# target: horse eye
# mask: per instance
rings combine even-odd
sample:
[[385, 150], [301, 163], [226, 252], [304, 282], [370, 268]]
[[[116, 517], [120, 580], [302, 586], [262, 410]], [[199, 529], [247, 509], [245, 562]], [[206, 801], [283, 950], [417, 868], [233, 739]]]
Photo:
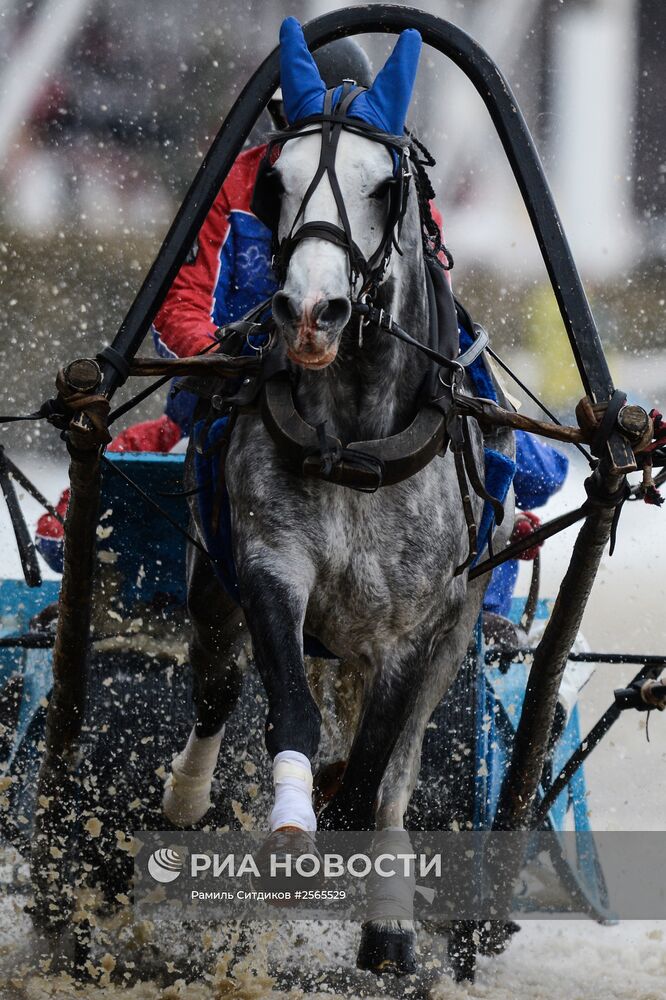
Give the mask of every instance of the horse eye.
[[378, 200], [384, 200], [390, 192], [394, 180], [390, 178], [381, 182], [376, 189], [371, 192], [369, 196], [371, 199]]

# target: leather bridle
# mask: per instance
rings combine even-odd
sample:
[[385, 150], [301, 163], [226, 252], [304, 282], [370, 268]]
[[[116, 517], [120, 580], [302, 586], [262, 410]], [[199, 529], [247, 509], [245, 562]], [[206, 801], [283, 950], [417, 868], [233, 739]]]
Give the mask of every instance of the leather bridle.
[[[400, 253], [399, 239], [412, 178], [410, 142], [409, 137], [390, 135], [361, 120], [348, 116], [348, 111], [355, 98], [366, 89], [345, 80], [338, 101], [333, 106], [334, 90], [328, 90], [325, 96], [323, 113], [302, 119], [293, 126], [277, 134], [270, 140], [264, 161], [258, 175], [252, 206], [253, 213], [272, 230], [274, 242], [273, 268], [280, 284], [284, 283], [290, 259], [298, 244], [308, 238], [322, 239], [342, 248], [348, 256], [350, 289], [357, 302], [365, 302], [374, 298], [374, 293], [386, 275], [393, 249]], [[374, 252], [367, 259], [353, 238], [350, 222], [336, 171], [336, 157], [340, 136], [344, 130], [353, 132], [387, 146], [396, 162], [393, 179], [388, 182], [389, 202], [387, 215], [381, 239]], [[270, 184], [274, 170], [272, 165], [275, 149], [289, 140], [315, 133], [321, 133], [321, 145], [319, 163], [287, 235], [280, 240], [277, 234], [278, 213], [270, 210], [265, 190]], [[299, 223], [315, 191], [325, 175], [329, 181], [342, 225], [321, 220]]]

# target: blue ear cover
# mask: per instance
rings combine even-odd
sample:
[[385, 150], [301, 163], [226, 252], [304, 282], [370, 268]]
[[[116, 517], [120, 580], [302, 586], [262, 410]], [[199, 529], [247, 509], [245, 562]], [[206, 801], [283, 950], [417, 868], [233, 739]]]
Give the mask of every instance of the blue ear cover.
[[280, 60], [281, 86], [285, 115], [289, 124], [311, 115], [322, 113], [326, 87], [305, 41], [300, 23], [293, 17], [288, 17], [282, 23], [280, 31]]
[[352, 104], [348, 113], [365, 121], [390, 134], [402, 135], [406, 120], [417, 71], [422, 44], [421, 34], [416, 29], [406, 29], [399, 37], [393, 50], [382, 69], [377, 75], [370, 89], [359, 95]]
[[[369, 90], [362, 93], [352, 102], [347, 114], [364, 121], [387, 133], [402, 135], [414, 85], [422, 44], [420, 33], [414, 29], [408, 29], [401, 33], [391, 54]], [[281, 83], [285, 113], [290, 124], [308, 116], [322, 113], [326, 89], [313, 58], [307, 47], [300, 24], [294, 17], [283, 20], [280, 33], [281, 55]], [[334, 105], [342, 89], [337, 87], [334, 97]]]

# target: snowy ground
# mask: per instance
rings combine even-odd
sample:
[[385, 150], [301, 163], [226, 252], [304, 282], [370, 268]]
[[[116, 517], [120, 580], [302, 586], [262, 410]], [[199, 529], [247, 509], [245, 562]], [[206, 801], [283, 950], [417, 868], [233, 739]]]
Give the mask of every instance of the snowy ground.
[[[607, 928], [585, 921], [526, 921], [505, 954], [495, 959], [481, 959], [476, 985], [458, 986], [443, 974], [430, 994], [437, 1000], [564, 1000], [661, 1000], [666, 994], [666, 924], [631, 921]], [[595, 650], [664, 653], [666, 634], [662, 581], [666, 563], [666, 512], [640, 504], [627, 504], [622, 516], [617, 550], [612, 559], [606, 555], [585, 617], [583, 631]], [[590, 810], [595, 830], [666, 830], [666, 805], [659, 779], [666, 762], [666, 719], [656, 716], [650, 722], [650, 744], [646, 742], [644, 716], [626, 713], [602, 748], [593, 753], [588, 769]], [[0, 903], [0, 999], [15, 1000], [72, 996], [72, 985], [37, 973], [24, 977], [20, 963], [35, 951], [29, 923], [17, 901], [9, 898]], [[272, 992], [270, 979], [249, 973], [239, 978], [236, 989], [213, 971], [209, 980], [163, 988], [151, 982], [121, 989], [127, 1000], [217, 997], [231, 993], [239, 997], [269, 997]], [[355, 939], [353, 928], [344, 933], [335, 924], [311, 941], [291, 940], [293, 960], [305, 967], [314, 962], [323, 949], [329, 957], [333, 949], [352, 964]], [[631, 678], [632, 667], [600, 667], [582, 698], [583, 725], [592, 724], [612, 700], [612, 689]], [[575, 529], [546, 544], [543, 554], [544, 573], [543, 594], [555, 594], [575, 533]], [[583, 468], [575, 467], [565, 490], [543, 513], [552, 515], [583, 501]], [[62, 469], [52, 464], [39, 467], [32, 460], [24, 467], [51, 499], [56, 499], [62, 479]], [[0, 565], [5, 576], [18, 575], [18, 564], [3, 509], [0, 513]], [[119, 998], [121, 988], [112, 986], [109, 973], [114, 959], [101, 963], [98, 987], [87, 986], [82, 996]], [[421, 936], [422, 960], [444, 973], [446, 963], [438, 945]], [[406, 980], [398, 992], [370, 984], [365, 996], [420, 996]], [[173, 944], [174, 949], [198, 945], [202, 931], [192, 931], [193, 938]], [[33, 523], [39, 511], [28, 499], [24, 506]], [[336, 995], [350, 997], [359, 991], [341, 988]], [[160, 945], [173, 946], [160, 935]]]

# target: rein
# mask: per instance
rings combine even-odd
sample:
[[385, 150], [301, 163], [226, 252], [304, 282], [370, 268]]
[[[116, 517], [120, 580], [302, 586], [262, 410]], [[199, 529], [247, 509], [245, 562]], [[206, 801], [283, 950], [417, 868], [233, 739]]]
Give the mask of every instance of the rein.
[[453, 359], [446, 356], [418, 341], [397, 324], [391, 314], [387, 313], [382, 309], [366, 303], [357, 302], [352, 304], [352, 311], [363, 317], [366, 321], [388, 333], [424, 354], [439, 365], [452, 371], [455, 377], [461, 377], [466, 369], [479, 358], [488, 345], [489, 339], [487, 332], [480, 326], [473, 325], [473, 343], [464, 353]]

